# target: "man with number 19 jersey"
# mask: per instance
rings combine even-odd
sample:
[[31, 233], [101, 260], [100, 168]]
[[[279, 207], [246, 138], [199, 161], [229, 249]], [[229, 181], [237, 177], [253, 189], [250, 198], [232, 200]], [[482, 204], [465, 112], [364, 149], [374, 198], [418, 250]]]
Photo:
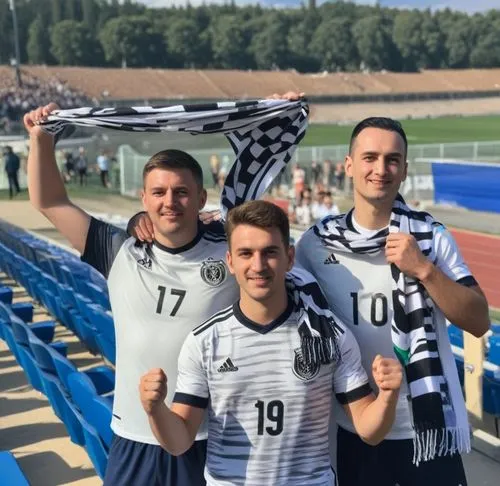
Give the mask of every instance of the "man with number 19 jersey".
[[208, 486], [331, 486], [336, 483], [329, 456], [328, 428], [333, 392], [339, 402], [345, 405], [371, 393], [366, 374], [361, 364], [358, 347], [350, 331], [340, 327], [339, 349], [341, 358], [337, 364], [306, 367], [303, 361], [296, 312], [290, 300], [288, 307], [278, 318], [266, 325], [257, 324], [244, 315], [238, 302], [220, 312], [189, 334], [179, 356], [179, 372], [174, 402], [201, 408], [208, 408], [208, 438], [205, 474]]
[[[116, 343], [116, 378], [112, 428], [116, 435], [137, 442], [149, 444], [158, 444], [150, 428], [147, 417], [142, 407], [136, 385], [145, 371], [154, 366], [161, 366], [168, 370], [172, 393], [167, 396], [167, 403], [171, 402], [177, 371], [178, 353], [186, 337], [199, 322], [235, 301], [238, 295], [238, 288], [224, 263], [227, 243], [220, 224], [201, 225], [197, 237], [185, 246], [174, 249], [168, 248], [155, 241], [152, 245], [139, 245], [123, 231], [111, 225], [92, 218], [82, 259], [93, 266], [107, 278], [115, 327]], [[206, 429], [202, 426], [196, 440], [206, 440]]]

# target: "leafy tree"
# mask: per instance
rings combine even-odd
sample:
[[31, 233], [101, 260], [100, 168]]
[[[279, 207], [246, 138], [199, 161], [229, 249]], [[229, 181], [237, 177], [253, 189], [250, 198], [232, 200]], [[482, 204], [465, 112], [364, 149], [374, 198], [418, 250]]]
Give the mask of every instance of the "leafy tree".
[[500, 19], [491, 25], [487, 31], [479, 35], [470, 53], [470, 62], [472, 67], [481, 68], [491, 68], [500, 66]]
[[288, 67], [288, 49], [287, 45], [288, 27], [286, 20], [282, 15], [276, 14], [268, 17], [263, 27], [253, 35], [250, 47], [250, 51], [253, 55], [258, 69], [268, 70], [278, 68], [284, 68]]
[[359, 65], [359, 60], [354, 40], [351, 31], [351, 25], [348, 19], [342, 18], [328, 18], [323, 21], [316, 30], [312, 39], [309, 50], [318, 60], [321, 69], [326, 71], [349, 70], [356, 69]]
[[195, 20], [191, 18], [181, 18], [173, 22], [169, 22], [169, 27], [165, 36], [169, 54], [171, 57], [171, 64], [175, 67], [182, 67], [186, 68], [203, 66], [211, 55], [209, 43], [206, 38], [201, 36], [199, 32], [199, 28]]
[[32, 64], [50, 64], [53, 60], [50, 51], [50, 36], [45, 26], [41, 15], [38, 15], [36, 19], [30, 25], [29, 30], [27, 48], [28, 62]]
[[243, 69], [248, 68], [249, 64], [247, 49], [246, 31], [237, 17], [233, 15], [226, 14], [217, 18], [213, 24], [210, 32], [212, 44], [213, 57], [214, 67], [226, 69]]
[[99, 34], [99, 38], [107, 61], [116, 66], [123, 65], [130, 67], [158, 67], [167, 65], [167, 55], [162, 34], [154, 30], [152, 22], [146, 16], [121, 16], [108, 21]]
[[379, 15], [374, 15], [362, 18], [353, 25], [352, 31], [355, 41], [361, 64], [365, 67], [372, 70], [380, 70], [384, 69], [395, 70], [399, 67], [399, 54], [396, 47], [393, 42], [390, 31], [391, 27], [383, 16]]
[[54, 25], [51, 31], [51, 53], [60, 65], [85, 65], [89, 66], [96, 65], [102, 65], [102, 56], [100, 46], [92, 36], [88, 28], [83, 23], [72, 20], [64, 20]]

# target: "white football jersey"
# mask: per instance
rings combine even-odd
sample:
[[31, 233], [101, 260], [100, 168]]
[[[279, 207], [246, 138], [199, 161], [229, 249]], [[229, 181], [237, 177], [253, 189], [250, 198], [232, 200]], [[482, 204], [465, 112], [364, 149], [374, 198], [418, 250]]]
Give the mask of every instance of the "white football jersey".
[[174, 401], [202, 408], [208, 408], [208, 444], [205, 474], [208, 486], [334, 486], [335, 476], [330, 463], [328, 440], [328, 429], [333, 390], [339, 401], [347, 404], [371, 393], [366, 374], [361, 364], [358, 346], [350, 332], [342, 326], [338, 344], [342, 357], [338, 365], [306, 366], [302, 358], [296, 315], [291, 301], [286, 311], [272, 323], [264, 326], [256, 324], [244, 316], [238, 303], [221, 311], [188, 335], [179, 357], [179, 371]]
[[[109, 293], [115, 327], [116, 345], [116, 378], [113, 409], [112, 430], [121, 437], [144, 443], [157, 444], [140, 401], [138, 386], [142, 375], [152, 368], [163, 368], [169, 377], [169, 392], [166, 403], [171, 403], [177, 374], [177, 361], [182, 344], [190, 331], [216, 312], [237, 300], [239, 291], [234, 278], [230, 275], [225, 263], [227, 245], [225, 234], [211, 232], [205, 227], [200, 227], [200, 231], [194, 241], [184, 247], [173, 250], [158, 245], [139, 245], [123, 231], [93, 218], [82, 259], [96, 268], [108, 278]], [[196, 439], [206, 439], [206, 431], [202, 428]]]
[[[392, 293], [392, 275], [383, 250], [376, 254], [359, 254], [334, 252], [326, 247], [310, 228], [297, 243], [296, 258], [298, 264], [313, 274], [318, 281], [332, 310], [347, 325], [354, 335], [359, 345], [363, 365], [366, 370], [371, 370], [373, 360], [377, 354], [389, 357], [396, 358], [393, 348], [391, 333], [391, 323], [393, 314]], [[435, 227], [433, 241], [437, 259], [437, 266], [449, 277], [466, 285], [475, 285], [476, 283], [467, 267], [451, 234], [443, 227]], [[413, 428], [409, 406], [407, 385], [404, 379], [399, 396], [395, 422], [386, 439], [406, 439], [413, 438]], [[355, 432], [351, 422], [340, 407], [334, 412], [338, 424], [351, 432]], [[348, 216], [350, 227], [356, 231], [369, 237], [381, 230], [367, 230], [359, 226], [350, 212]], [[369, 374], [372, 387], [377, 391], [370, 371]]]

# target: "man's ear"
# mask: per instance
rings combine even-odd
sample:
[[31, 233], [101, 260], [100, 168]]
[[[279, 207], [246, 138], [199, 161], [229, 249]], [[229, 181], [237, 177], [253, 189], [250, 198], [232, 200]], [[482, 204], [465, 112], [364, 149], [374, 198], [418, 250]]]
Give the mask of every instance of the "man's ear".
[[353, 161], [350, 155], [347, 155], [344, 160], [345, 172], [347, 176], [352, 178], [353, 176]]
[[230, 250], [229, 249], [226, 253], [226, 260], [228, 268], [231, 274], [234, 275], [234, 269], [232, 263], [232, 258]]
[[289, 262], [288, 264], [287, 271], [293, 270], [292, 269], [295, 263], [295, 247], [292, 245], [290, 245], [287, 251], [288, 255]]
[[202, 187], [200, 197], [200, 201], [199, 210], [201, 211], [204, 207], [206, 205], [207, 199], [207, 191], [203, 188]]

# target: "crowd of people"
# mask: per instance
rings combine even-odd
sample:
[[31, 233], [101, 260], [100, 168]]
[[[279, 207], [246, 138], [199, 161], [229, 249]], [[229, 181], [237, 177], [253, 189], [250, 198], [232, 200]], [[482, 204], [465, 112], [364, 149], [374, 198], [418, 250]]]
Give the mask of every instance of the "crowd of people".
[[80, 146], [77, 151], [69, 150], [58, 150], [55, 155], [57, 165], [65, 183], [75, 183], [81, 186], [87, 186], [88, 178], [93, 174], [98, 174], [100, 179], [101, 185], [105, 188], [112, 188], [112, 183], [110, 175], [113, 167], [116, 163], [116, 157], [110, 154], [109, 151], [104, 149], [100, 151], [94, 162], [90, 161], [85, 147]]
[[[59, 176], [52, 137], [40, 129], [38, 122], [51, 113], [51, 105], [30, 112], [25, 119], [31, 147], [28, 162], [30, 200], [82, 254], [82, 259], [107, 277], [116, 335], [116, 379], [111, 426], [114, 432], [104, 486], [120, 484], [187, 486], [255, 484], [273, 486], [377, 486], [468, 485], [460, 454], [470, 451], [470, 431], [463, 396], [446, 329], [446, 319], [478, 338], [489, 329], [488, 304], [449, 231], [428, 214], [412, 210], [398, 193], [408, 171], [406, 133], [397, 121], [382, 117], [363, 119], [353, 130], [342, 173], [352, 181], [354, 206], [346, 213], [311, 225], [294, 247], [290, 245], [289, 217], [279, 208], [266, 201], [245, 201], [230, 210], [224, 226], [217, 221], [200, 222], [200, 213], [207, 200], [201, 166], [190, 154], [169, 148], [152, 156], [144, 167], [142, 199], [145, 211], [132, 220], [127, 232], [94, 218], [70, 201]], [[306, 208], [314, 196], [323, 213], [334, 210], [329, 179], [325, 185], [318, 172], [312, 187], [322, 184], [323, 195], [310, 190], [303, 169], [298, 165], [291, 171], [296, 198]], [[336, 449], [337, 475], [332, 466], [328, 443]], [[330, 413], [336, 421], [336, 435], [329, 428]], [[230, 189], [237, 192], [240, 181], [235, 178]], [[300, 95], [289, 92], [284, 98], [297, 100]]]
[[21, 75], [22, 85], [18, 87], [14, 73], [13, 71], [10, 75], [0, 75], [0, 134], [8, 134], [12, 132], [13, 124], [20, 122], [25, 113], [41, 105], [47, 104], [51, 101], [55, 101], [62, 109], [66, 109], [90, 105], [94, 102], [83, 93], [71, 87], [66, 83], [54, 77], [47, 80], [42, 80], [23, 71]]

